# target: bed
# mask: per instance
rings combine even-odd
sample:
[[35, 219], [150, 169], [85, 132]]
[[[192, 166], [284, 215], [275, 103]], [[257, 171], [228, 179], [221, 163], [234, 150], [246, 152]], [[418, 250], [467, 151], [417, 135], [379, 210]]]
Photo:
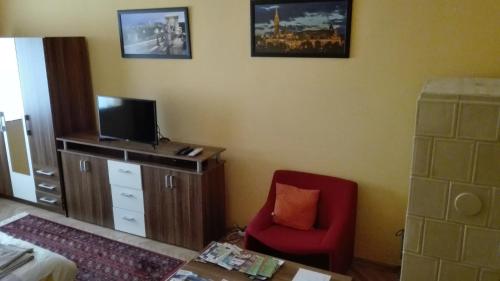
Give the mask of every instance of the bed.
[[3, 279], [1, 281], [65, 281], [74, 280], [76, 276], [77, 270], [76, 264], [62, 256], [36, 246], [30, 243], [12, 237], [0, 231], [0, 243], [15, 245], [21, 247], [34, 249], [34, 260], [21, 267]]

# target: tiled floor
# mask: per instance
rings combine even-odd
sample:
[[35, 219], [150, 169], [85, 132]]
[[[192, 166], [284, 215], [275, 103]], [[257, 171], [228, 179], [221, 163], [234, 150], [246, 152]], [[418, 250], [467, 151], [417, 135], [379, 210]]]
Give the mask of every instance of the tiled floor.
[[15, 215], [25, 212], [65, 225], [92, 233], [128, 244], [184, 260], [189, 260], [196, 256], [197, 252], [182, 248], [131, 235], [91, 224], [69, 218], [59, 214], [16, 202], [0, 198], [0, 222]]
[[[19, 214], [25, 212], [65, 225], [96, 234], [108, 238], [156, 252], [187, 261], [195, 257], [197, 252], [182, 248], [139, 237], [116, 231], [66, 217], [62, 215], [13, 201], [0, 198], [0, 222]], [[353, 277], [353, 281], [395, 281], [399, 279], [397, 273], [392, 269], [358, 260], [353, 263], [353, 267], [348, 273]]]

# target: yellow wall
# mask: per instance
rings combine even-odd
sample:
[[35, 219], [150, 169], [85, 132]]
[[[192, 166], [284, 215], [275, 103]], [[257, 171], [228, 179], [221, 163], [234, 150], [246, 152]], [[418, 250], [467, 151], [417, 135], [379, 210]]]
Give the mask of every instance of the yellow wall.
[[[500, 76], [499, 0], [472, 1], [468, 0], [354, 0], [351, 59], [250, 58], [249, 0], [140, 0], [45, 0], [0, 0], [0, 34], [10, 36], [33, 35], [83, 35], [89, 39], [94, 90], [101, 94], [150, 98], [158, 100], [160, 126], [172, 139], [227, 147], [228, 223], [246, 224], [264, 202], [273, 170], [287, 168], [338, 176], [359, 182], [359, 199], [356, 256], [388, 263], [398, 263], [399, 240], [393, 236], [396, 230], [403, 227], [410, 165], [411, 144], [417, 96], [424, 81], [432, 77], [447, 76]], [[162, 60], [122, 59], [120, 55], [116, 9], [164, 7], [190, 6], [193, 60]]]

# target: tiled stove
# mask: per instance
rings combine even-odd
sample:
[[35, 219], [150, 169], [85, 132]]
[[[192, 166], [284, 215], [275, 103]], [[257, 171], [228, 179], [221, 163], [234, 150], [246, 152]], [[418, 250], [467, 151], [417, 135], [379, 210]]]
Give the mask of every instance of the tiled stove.
[[418, 102], [416, 133], [414, 140], [413, 162], [403, 259], [402, 281], [500, 281], [500, 79], [446, 79], [429, 82], [425, 87]]

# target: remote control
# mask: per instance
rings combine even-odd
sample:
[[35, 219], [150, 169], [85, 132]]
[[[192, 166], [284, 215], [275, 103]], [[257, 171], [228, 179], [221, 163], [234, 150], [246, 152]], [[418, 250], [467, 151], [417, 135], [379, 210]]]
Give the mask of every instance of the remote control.
[[181, 155], [183, 156], [187, 156], [195, 149], [193, 148], [189, 147], [191, 148], [189, 148], [184, 151], [183, 151]]
[[185, 155], [185, 151], [187, 151], [187, 150], [192, 148], [188, 146], [187, 146], [184, 147], [180, 149], [176, 152], [176, 155]]
[[203, 148], [199, 147], [197, 148], [196, 148], [189, 153], [188, 156], [190, 157], [194, 157], [201, 153], [203, 150]]

